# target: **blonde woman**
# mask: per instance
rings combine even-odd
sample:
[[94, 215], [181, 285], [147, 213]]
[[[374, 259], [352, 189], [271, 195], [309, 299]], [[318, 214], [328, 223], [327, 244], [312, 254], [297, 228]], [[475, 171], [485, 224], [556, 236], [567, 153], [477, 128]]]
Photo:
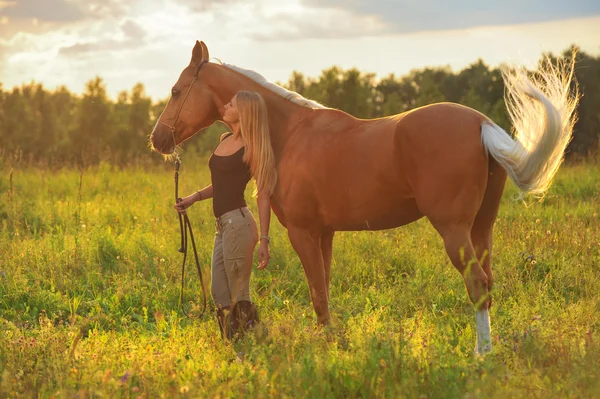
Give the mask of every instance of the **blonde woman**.
[[[264, 269], [268, 264], [270, 257], [269, 249], [270, 199], [277, 181], [274, 156], [269, 135], [266, 104], [260, 94], [253, 92], [239, 91], [224, 108], [223, 120], [232, 131], [221, 136], [221, 140], [209, 159], [212, 184], [182, 199], [175, 207], [178, 212], [182, 213], [195, 202], [212, 198], [214, 214], [216, 218], [216, 232], [212, 260], [212, 296], [216, 306], [217, 317], [222, 336], [230, 340], [237, 332], [241, 333], [259, 321], [255, 305], [251, 303], [249, 286], [252, 266], [254, 248], [259, 241], [258, 257], [259, 261], [258, 269]], [[245, 187], [253, 175], [256, 181], [256, 190], [260, 227], [260, 238], [255, 219], [247, 207], [244, 195]]]

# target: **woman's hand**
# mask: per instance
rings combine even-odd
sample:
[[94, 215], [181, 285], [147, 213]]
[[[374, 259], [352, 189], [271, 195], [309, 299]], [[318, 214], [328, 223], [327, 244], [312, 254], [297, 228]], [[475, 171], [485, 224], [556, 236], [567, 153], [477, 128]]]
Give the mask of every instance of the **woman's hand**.
[[260, 270], [264, 269], [268, 264], [270, 259], [269, 248], [269, 241], [265, 239], [261, 239], [260, 242], [258, 252], [259, 265], [258, 268]]
[[192, 205], [197, 201], [197, 196], [195, 192], [194, 194], [187, 196], [182, 199], [174, 205], [175, 210], [181, 214], [184, 214], [186, 209]]

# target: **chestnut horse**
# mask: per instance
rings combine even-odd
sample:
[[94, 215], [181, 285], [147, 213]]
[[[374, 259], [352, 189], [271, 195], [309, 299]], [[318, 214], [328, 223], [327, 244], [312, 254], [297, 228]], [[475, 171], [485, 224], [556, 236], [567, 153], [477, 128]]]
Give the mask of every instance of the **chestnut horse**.
[[206, 44], [196, 41], [190, 64], [184, 69], [171, 91], [171, 96], [150, 137], [154, 149], [163, 154], [173, 153], [177, 145], [222, 117], [225, 106], [239, 90], [257, 91], [265, 98], [269, 114], [269, 126], [278, 172], [278, 183], [271, 201], [273, 211], [287, 231], [290, 242], [301, 260], [307, 279], [313, 306], [320, 324], [329, 323], [329, 287], [334, 231], [391, 229], [427, 217], [442, 238], [450, 260], [463, 277], [471, 301], [475, 304], [477, 332], [476, 352], [483, 354], [491, 351], [489, 312], [493, 280], [491, 267], [492, 233], [507, 174], [523, 192], [543, 195], [562, 161], [564, 151], [572, 133], [577, 94], [569, 95], [573, 66], [566, 63], [539, 71], [534, 81], [522, 70], [506, 70], [504, 74], [508, 110], [515, 130], [514, 139], [486, 116], [468, 107], [451, 103], [432, 104], [397, 115], [371, 120], [358, 119], [340, 110], [328, 108], [267, 81], [256, 72], [225, 64], [210, 63]]

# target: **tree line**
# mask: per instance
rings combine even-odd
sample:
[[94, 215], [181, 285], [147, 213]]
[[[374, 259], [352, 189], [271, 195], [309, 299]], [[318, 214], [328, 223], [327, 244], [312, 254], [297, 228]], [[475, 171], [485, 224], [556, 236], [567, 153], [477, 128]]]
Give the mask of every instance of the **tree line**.
[[[137, 82], [130, 91], [122, 91], [114, 101], [109, 98], [102, 78], [96, 77], [87, 82], [81, 95], [72, 93], [63, 86], [50, 91], [35, 81], [6, 91], [0, 82], [0, 154], [3, 159], [16, 159], [55, 165], [89, 165], [104, 161], [122, 165], [140, 162], [160, 162], [161, 158], [148, 150], [148, 136], [168, 100], [153, 101], [145, 92], [143, 84]], [[374, 73], [362, 72], [355, 68], [345, 70], [336, 66], [326, 69], [317, 77], [309, 77], [295, 71], [283, 86], [327, 106], [340, 109], [360, 118], [373, 118], [396, 114], [421, 106], [437, 102], [448, 101], [467, 105], [485, 114], [509, 132], [511, 128], [503, 98], [504, 86], [500, 70], [486, 65], [481, 59], [456, 73], [448, 67], [436, 67], [413, 70], [408, 75], [397, 77], [393, 73], [378, 80]], [[568, 150], [568, 157], [598, 154], [600, 133], [600, 59], [579, 50], [576, 60], [575, 78], [582, 94], [574, 136]], [[186, 153], [206, 154], [216, 142], [218, 136], [226, 127], [213, 125], [206, 134], [185, 144]], [[557, 57], [550, 55], [554, 63], [560, 58], [571, 56], [572, 48]]]

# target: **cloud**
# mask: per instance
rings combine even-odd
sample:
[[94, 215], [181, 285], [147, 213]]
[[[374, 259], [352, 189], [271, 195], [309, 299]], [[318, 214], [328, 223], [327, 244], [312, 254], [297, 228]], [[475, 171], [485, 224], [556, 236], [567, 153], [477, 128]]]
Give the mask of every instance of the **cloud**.
[[132, 20], [127, 20], [122, 26], [121, 28], [126, 38], [142, 41], [146, 36], [146, 31], [138, 24]]
[[188, 8], [192, 11], [202, 13], [206, 12], [218, 7], [230, 6], [234, 6], [237, 4], [241, 4], [244, 2], [241, 0], [184, 0], [172, 0], [177, 4], [182, 5]]
[[174, 4], [182, 5], [195, 14], [209, 14], [222, 23], [224, 32], [236, 31], [235, 36], [249, 38], [256, 41], [275, 41], [366, 37], [429, 31], [440, 31], [462, 29], [483, 26], [495, 26], [542, 22], [600, 14], [600, 3], [596, 0], [572, 0], [568, 2], [549, 2], [545, 0], [505, 0], [501, 2], [493, 2], [477, 0], [417, 0], [253, 0], [169, 0]]
[[89, 18], [121, 17], [126, 14], [127, 7], [117, 0], [8, 0], [0, 1], [0, 15], [12, 20], [36, 19], [40, 22], [58, 22], [63, 23], [74, 22]]
[[316, 13], [308, 9], [303, 15], [281, 13], [267, 17], [269, 23], [263, 24], [253, 32], [248, 33], [249, 38], [259, 41], [284, 41], [310, 39], [333, 39], [363, 36], [376, 36], [384, 33], [389, 30], [388, 25], [374, 16], [360, 16], [344, 11], [335, 11]]
[[143, 47], [147, 34], [143, 28], [133, 20], [126, 20], [120, 27], [119, 37], [111, 37], [98, 40], [82, 41], [68, 46], [64, 46], [59, 49], [59, 54], [66, 56], [76, 56], [94, 52], [128, 50]]
[[[87, 16], [97, 19], [112, 18], [124, 18], [128, 13], [129, 9], [125, 2], [118, 0], [96, 0], [92, 1], [86, 0], [76, 0], [87, 8]], [[135, 1], [128, 1], [129, 5], [137, 3]]]
[[0, 16], [5, 16], [10, 19], [36, 19], [45, 22], [69, 22], [78, 20], [84, 17], [85, 13], [79, 4], [64, 0], [46, 0], [42, 1], [36, 0], [14, 0], [12, 1], [5, 1], [1, 3]]
[[[470, 28], [478, 26], [505, 25], [552, 21], [600, 14], [600, 3], [596, 0], [575, 0], [567, 2], [549, 2], [545, 0], [505, 0], [500, 2], [494, 1], [468, 0], [457, 0], [450, 2], [446, 0], [395, 1], [391, 0], [301, 0], [302, 4], [308, 8], [326, 10], [331, 9], [342, 10], [358, 15], [368, 15], [378, 18], [388, 26], [388, 33], [402, 33]], [[356, 26], [357, 30], [361, 30], [362, 26]]]
[[126, 7], [117, 0], [0, 0], [0, 41], [6, 41], [21, 33], [26, 33], [40, 36], [45, 34], [59, 32], [85, 24], [88, 25], [107, 20], [120, 20], [127, 16], [129, 6], [134, 6], [137, 2], [149, 0], [131, 0]]
[[174, 4], [185, 7], [196, 15], [210, 15], [222, 25], [221, 34], [263, 42], [311, 39], [356, 38], [430, 31], [442, 31], [487, 26], [498, 26], [551, 21], [600, 14], [600, 3], [596, 0], [572, 0], [568, 2], [549, 2], [545, 0], [505, 0], [501, 2], [492, 2], [477, 0], [417, 0], [253, 0], [169, 0]]

